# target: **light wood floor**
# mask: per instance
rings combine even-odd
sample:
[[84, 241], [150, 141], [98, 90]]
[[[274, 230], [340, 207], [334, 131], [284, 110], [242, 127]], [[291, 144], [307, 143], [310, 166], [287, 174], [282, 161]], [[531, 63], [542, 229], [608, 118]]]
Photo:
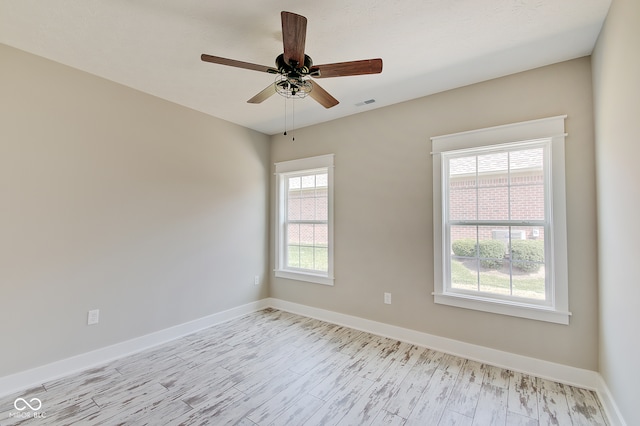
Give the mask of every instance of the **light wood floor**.
[[[491, 366], [398, 341], [276, 310], [267, 309], [208, 329], [152, 349], [0, 400], [0, 425], [190, 425], [421, 425], [606, 425], [603, 412], [594, 392]], [[17, 418], [16, 398], [39, 399], [43, 405], [37, 413], [45, 418]], [[32, 413], [27, 408], [19, 413]], [[21, 400], [17, 407], [25, 408]]]

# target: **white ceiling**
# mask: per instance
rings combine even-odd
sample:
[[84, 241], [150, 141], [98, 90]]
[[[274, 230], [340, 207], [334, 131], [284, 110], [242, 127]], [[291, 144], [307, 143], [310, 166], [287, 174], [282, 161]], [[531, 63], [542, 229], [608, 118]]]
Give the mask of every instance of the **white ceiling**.
[[[302, 127], [493, 78], [590, 54], [612, 0], [343, 0], [303, 1], [295, 0], [0, 0], [0, 42], [267, 134], [284, 131], [285, 101], [276, 94], [261, 104], [247, 104], [247, 100], [273, 82], [274, 75], [202, 62], [199, 57], [203, 53], [270, 66], [282, 51], [280, 12], [284, 10], [304, 15], [308, 20], [305, 52], [319, 64], [381, 57], [384, 63], [382, 74], [318, 80], [341, 103], [327, 110], [310, 98], [295, 102], [295, 127]], [[356, 106], [368, 99], [375, 99], [376, 103]], [[291, 106], [289, 102], [287, 120], [291, 127]]]

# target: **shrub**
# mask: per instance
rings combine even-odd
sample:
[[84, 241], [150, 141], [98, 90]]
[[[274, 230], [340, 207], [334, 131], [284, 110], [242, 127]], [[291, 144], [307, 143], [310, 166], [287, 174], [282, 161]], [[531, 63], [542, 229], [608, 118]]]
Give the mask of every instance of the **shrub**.
[[479, 254], [481, 258], [486, 258], [480, 261], [482, 267], [490, 269], [498, 269], [502, 267], [505, 253], [505, 246], [503, 242], [499, 240], [481, 240], [479, 246]]
[[544, 242], [541, 240], [513, 240], [511, 244], [511, 258], [514, 262], [514, 266], [524, 272], [538, 272], [544, 260]]
[[452, 243], [452, 249], [453, 253], [457, 256], [464, 257], [476, 257], [476, 240], [471, 238], [465, 238], [457, 240]]
[[[481, 240], [479, 243], [479, 256], [484, 259], [480, 262], [482, 267], [490, 269], [498, 269], [502, 267], [505, 250], [505, 246], [503, 242], [498, 240]], [[454, 241], [452, 244], [452, 250], [455, 256], [474, 258], [477, 256], [477, 243], [475, 239], [469, 238], [464, 238]]]

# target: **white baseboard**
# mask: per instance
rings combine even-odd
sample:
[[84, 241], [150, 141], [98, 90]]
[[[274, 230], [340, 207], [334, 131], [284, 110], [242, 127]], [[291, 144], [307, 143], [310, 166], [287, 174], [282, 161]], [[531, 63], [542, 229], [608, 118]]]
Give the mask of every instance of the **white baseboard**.
[[603, 377], [599, 374], [599, 385], [597, 390], [596, 390], [601, 403], [606, 413], [608, 420], [611, 425], [618, 426], [628, 426], [622, 415]]
[[195, 332], [211, 326], [225, 322], [243, 315], [263, 309], [269, 306], [268, 299], [263, 299], [188, 322], [109, 346], [61, 360], [25, 371], [6, 376], [0, 378], [0, 397], [21, 391], [86, 369], [95, 367], [125, 356], [148, 349]]

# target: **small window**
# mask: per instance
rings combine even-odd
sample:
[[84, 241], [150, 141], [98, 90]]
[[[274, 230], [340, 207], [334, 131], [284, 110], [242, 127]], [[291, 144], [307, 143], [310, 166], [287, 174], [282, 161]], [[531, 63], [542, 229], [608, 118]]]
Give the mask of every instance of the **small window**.
[[565, 205], [564, 194], [564, 117], [559, 117], [434, 138], [434, 225], [437, 263], [435, 269], [435, 302], [461, 307], [568, 324]]
[[323, 284], [333, 285], [333, 155], [322, 156], [276, 163], [277, 191], [277, 239], [275, 276]]

